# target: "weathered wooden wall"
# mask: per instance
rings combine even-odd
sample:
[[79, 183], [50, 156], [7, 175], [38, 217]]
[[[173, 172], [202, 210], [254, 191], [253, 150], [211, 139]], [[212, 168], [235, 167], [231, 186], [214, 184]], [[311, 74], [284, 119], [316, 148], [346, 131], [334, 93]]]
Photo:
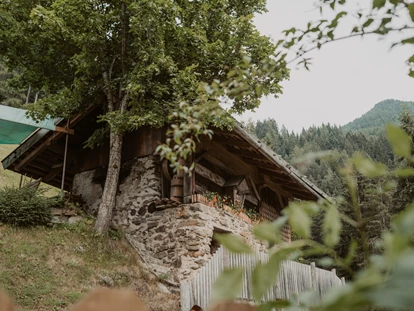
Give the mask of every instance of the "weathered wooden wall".
[[[241, 266], [246, 268], [243, 281], [243, 289], [238, 298], [249, 301], [253, 301], [251, 282], [252, 272], [255, 266], [259, 262], [265, 262], [269, 259], [267, 254], [259, 252], [254, 255], [242, 254], [234, 254], [229, 252], [221, 247], [217, 251], [205, 266], [201, 268], [197, 275], [190, 281], [185, 281], [181, 282], [181, 305], [182, 311], [190, 311], [192, 306], [197, 305], [206, 310], [209, 305], [212, 293], [213, 284], [223, 270], [223, 269]], [[285, 299], [302, 292], [315, 290], [321, 298], [330, 288], [343, 285], [344, 280], [336, 276], [335, 270], [329, 271], [316, 268], [314, 264], [310, 265], [306, 265], [291, 261], [283, 261], [281, 267], [279, 274], [275, 279], [275, 285], [262, 297], [266, 301], [281, 299]]]
[[[125, 134], [122, 153], [122, 161], [127, 161], [135, 158], [153, 155], [158, 146], [165, 141], [165, 136], [166, 128], [157, 128], [143, 127], [138, 130]], [[105, 166], [108, 164], [109, 158], [109, 144], [107, 144], [94, 148], [93, 150], [85, 149], [81, 158], [79, 165], [79, 171], [81, 172], [90, 170]]]

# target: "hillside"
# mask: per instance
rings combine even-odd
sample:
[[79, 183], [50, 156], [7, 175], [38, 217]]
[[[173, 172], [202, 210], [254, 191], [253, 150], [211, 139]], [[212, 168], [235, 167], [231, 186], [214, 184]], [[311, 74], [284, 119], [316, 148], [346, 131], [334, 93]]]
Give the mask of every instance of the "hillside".
[[[16, 173], [9, 170], [4, 170], [0, 162], [0, 188], [7, 186], [13, 186], [18, 187], [20, 182], [20, 176], [22, 175]], [[0, 145], [0, 161], [4, 159], [11, 152], [18, 146], [16, 145]], [[59, 189], [42, 183], [42, 189], [46, 190], [45, 195], [51, 197], [49, 196], [54, 196], [59, 193]], [[31, 178], [23, 178], [23, 183], [30, 182]]]
[[[19, 184], [20, 179], [20, 175], [13, 172], [11, 171], [5, 170], [4, 171], [2, 166], [0, 163], [0, 188], [1, 188], [5, 186], [14, 186], [12, 185], [18, 186]], [[0, 161], [6, 157], [9, 153], [13, 151], [16, 147], [15, 145], [0, 145]]]
[[383, 130], [384, 126], [388, 123], [398, 123], [398, 118], [404, 109], [414, 112], [414, 102], [406, 102], [392, 99], [388, 99], [378, 103], [370, 110], [364, 114], [360, 117], [345, 125], [341, 127], [345, 132], [352, 131], [361, 130], [367, 134], [375, 134]]
[[0, 224], [0, 288], [4, 289], [23, 310], [50, 311], [66, 310], [93, 288], [103, 286], [132, 288], [152, 310], [179, 310], [179, 295], [167, 294], [162, 292], [159, 287], [159, 281], [156, 277], [141, 269], [137, 256], [127, 242], [116, 236], [109, 238], [104, 238], [95, 234], [91, 225], [85, 221], [75, 225], [44, 228], [18, 229]]

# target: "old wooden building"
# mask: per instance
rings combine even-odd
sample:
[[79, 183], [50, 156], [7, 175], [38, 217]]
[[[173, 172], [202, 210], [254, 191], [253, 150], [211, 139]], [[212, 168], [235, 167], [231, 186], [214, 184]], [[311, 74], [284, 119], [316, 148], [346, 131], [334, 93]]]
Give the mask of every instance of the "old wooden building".
[[[237, 124], [232, 131], [215, 129], [213, 139], [204, 138], [197, 146], [196, 154], [187, 161], [195, 163], [195, 171], [191, 176], [173, 173], [167, 162], [161, 160], [155, 153], [157, 146], [165, 140], [165, 128], [155, 128], [145, 127], [127, 134], [124, 139], [120, 177], [113, 218], [113, 225], [123, 228], [126, 236], [145, 260], [159, 273], [172, 275], [174, 280], [189, 278], [210, 259], [217, 248], [213, 239], [214, 233], [236, 233], [258, 251], [264, 251], [266, 246], [253, 238], [250, 218], [241, 217], [253, 212], [263, 218], [271, 221], [277, 219], [286, 205], [293, 200], [317, 200], [325, 197], [324, 193], [302, 176], [285, 161]], [[85, 142], [99, 125], [96, 121], [99, 111], [94, 107], [70, 119], [69, 128], [73, 131], [73, 135], [42, 129], [37, 130], [2, 161], [4, 167], [54, 186], [63, 188], [82, 198], [90, 213], [95, 213], [101, 201], [109, 152], [108, 142], [93, 149], [85, 148]], [[284, 231], [284, 239], [290, 241], [290, 231], [287, 226]], [[218, 203], [216, 198], [226, 198], [225, 204]], [[57, 126], [65, 127], [66, 122], [62, 120]], [[229, 208], [226, 203], [236, 207], [236, 211]]]

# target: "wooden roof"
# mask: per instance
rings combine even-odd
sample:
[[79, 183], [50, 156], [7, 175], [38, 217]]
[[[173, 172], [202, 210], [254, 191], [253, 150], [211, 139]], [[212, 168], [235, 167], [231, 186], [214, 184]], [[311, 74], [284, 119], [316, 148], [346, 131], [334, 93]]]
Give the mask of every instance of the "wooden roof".
[[[244, 130], [240, 125], [236, 124], [233, 130], [214, 129], [213, 140], [203, 139], [197, 146], [197, 157], [202, 158], [233, 175], [238, 175], [242, 174], [248, 177], [250, 183], [263, 187], [268, 187], [287, 197], [310, 200], [329, 197], [326, 194], [295, 170], [292, 166], [255, 137]], [[15, 150], [2, 161], [3, 167], [36, 179], [42, 178], [43, 182], [59, 188], [61, 182], [65, 140], [65, 134], [41, 129], [27, 139]], [[93, 106], [75, 117], [70, 121], [70, 128], [75, 130], [75, 134], [70, 136], [67, 169], [65, 177], [65, 189], [70, 190], [75, 174], [84, 169], [78, 162], [85, 157], [84, 142], [93, 132], [96, 128], [96, 118], [100, 111]], [[65, 126], [65, 121], [61, 121], [60, 126]], [[147, 133], [143, 133], [143, 137], [149, 137]], [[152, 145], [147, 145], [151, 148], [155, 150]]]
[[[256, 185], [266, 186], [288, 197], [292, 197], [307, 200], [315, 200], [328, 197], [325, 193], [303, 176], [287, 162], [258, 139], [246, 131], [237, 123], [232, 131], [217, 129], [213, 129], [214, 133], [212, 142], [202, 141], [200, 145], [201, 155], [215, 165], [220, 165], [218, 160], [225, 164], [224, 170], [233, 171], [234, 175], [241, 172], [238, 168], [243, 167], [246, 175], [249, 176]], [[203, 150], [207, 152], [204, 156], [202, 153]], [[209, 155], [207, 150], [211, 150]]]

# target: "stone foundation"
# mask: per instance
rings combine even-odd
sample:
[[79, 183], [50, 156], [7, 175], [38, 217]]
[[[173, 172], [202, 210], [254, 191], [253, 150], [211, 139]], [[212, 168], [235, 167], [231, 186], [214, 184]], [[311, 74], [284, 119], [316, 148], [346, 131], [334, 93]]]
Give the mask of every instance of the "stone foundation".
[[[192, 276], [195, 271], [202, 267], [211, 256], [217, 246], [212, 240], [213, 234], [217, 232], [229, 232], [240, 236], [256, 250], [265, 251], [265, 246], [253, 238], [251, 231], [251, 225], [232, 214], [221, 209], [213, 208], [201, 203], [186, 204], [167, 208], [167, 205], [156, 206], [155, 201], [159, 200], [161, 195], [161, 172], [159, 164], [154, 157], [144, 157], [125, 163], [122, 168], [118, 194], [116, 200], [116, 207], [113, 217], [113, 225], [122, 229], [147, 265], [160, 275], [175, 282]], [[74, 180], [73, 193], [81, 196], [88, 206], [91, 213], [96, 212], [100, 202], [105, 174], [105, 170], [99, 169], [78, 174]]]

